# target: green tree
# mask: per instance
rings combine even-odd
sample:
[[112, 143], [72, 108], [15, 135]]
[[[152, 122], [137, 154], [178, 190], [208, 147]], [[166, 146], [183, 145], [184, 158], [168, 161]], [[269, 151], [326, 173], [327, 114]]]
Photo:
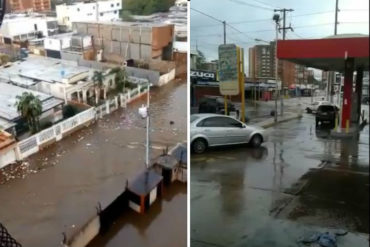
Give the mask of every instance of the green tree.
[[125, 6], [125, 9], [136, 15], [149, 15], [158, 12], [167, 12], [172, 5], [174, 5], [175, 0], [123, 0], [122, 2], [122, 6]]
[[98, 105], [100, 97], [101, 89], [102, 91], [103, 84], [105, 77], [104, 73], [101, 71], [94, 71], [93, 77], [92, 78], [94, 85], [95, 93], [96, 105]]
[[202, 53], [199, 49], [198, 51], [197, 49], [198, 55], [196, 59], [196, 68], [198, 69], [202, 69], [203, 65], [204, 64], [206, 60], [204, 55], [203, 52]]
[[17, 108], [17, 110], [20, 114], [27, 122], [30, 129], [32, 133], [37, 133], [40, 129], [39, 117], [42, 113], [42, 104], [39, 98], [32, 94], [33, 93], [24, 92], [21, 96], [17, 96], [17, 101], [15, 105]]
[[116, 90], [120, 92], [123, 92], [121, 91], [125, 90], [127, 82], [127, 74], [125, 69], [120, 67], [117, 67], [113, 69], [110, 72], [115, 74], [115, 80]]

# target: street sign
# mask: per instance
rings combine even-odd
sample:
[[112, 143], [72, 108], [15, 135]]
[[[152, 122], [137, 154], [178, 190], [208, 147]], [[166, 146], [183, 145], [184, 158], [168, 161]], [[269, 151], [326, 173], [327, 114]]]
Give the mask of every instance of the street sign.
[[239, 61], [238, 57], [237, 46], [234, 44], [227, 44], [225, 45], [220, 45], [218, 49], [219, 57], [219, 71], [220, 91], [221, 95], [239, 95], [238, 69]]

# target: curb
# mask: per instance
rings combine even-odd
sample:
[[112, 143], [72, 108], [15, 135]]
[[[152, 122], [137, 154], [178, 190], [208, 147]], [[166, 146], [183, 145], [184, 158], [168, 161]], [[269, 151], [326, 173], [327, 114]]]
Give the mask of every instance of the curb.
[[281, 120], [278, 119], [277, 123], [275, 123], [272, 118], [272, 122], [267, 123], [259, 125], [258, 123], [254, 124], [263, 128], [269, 128], [280, 123], [286, 122], [292, 120], [302, 118], [302, 114], [295, 114], [297, 115], [281, 119]]

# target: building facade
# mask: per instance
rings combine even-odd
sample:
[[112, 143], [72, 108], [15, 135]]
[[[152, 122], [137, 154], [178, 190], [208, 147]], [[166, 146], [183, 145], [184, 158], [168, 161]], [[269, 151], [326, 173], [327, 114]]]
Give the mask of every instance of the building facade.
[[[249, 59], [248, 77], [253, 81], [260, 81], [275, 80], [275, 42], [271, 42], [267, 45], [257, 45], [249, 49]], [[309, 76], [313, 77], [313, 71], [309, 70], [305, 67], [288, 61], [278, 60], [278, 79], [282, 81], [284, 87], [288, 87], [299, 84], [306, 85], [309, 81]]]
[[49, 0], [6, 0], [7, 8], [6, 6], [7, 12], [18, 12], [33, 11], [37, 12], [50, 11], [51, 9], [51, 1]]
[[64, 26], [71, 31], [73, 22], [94, 21], [113, 21], [119, 19], [119, 13], [122, 8], [122, 4], [121, 0], [101, 0], [103, 1], [91, 2], [87, 3], [81, 2], [77, 2], [70, 5], [64, 4], [56, 6], [56, 12], [57, 16], [58, 24]]
[[19, 42], [27, 40], [38, 39], [43, 37], [47, 37], [56, 34], [58, 31], [58, 27], [56, 18], [43, 15], [39, 14], [7, 14], [4, 18], [3, 22], [0, 29], [0, 36], [2, 43], [9, 44], [15, 42]]

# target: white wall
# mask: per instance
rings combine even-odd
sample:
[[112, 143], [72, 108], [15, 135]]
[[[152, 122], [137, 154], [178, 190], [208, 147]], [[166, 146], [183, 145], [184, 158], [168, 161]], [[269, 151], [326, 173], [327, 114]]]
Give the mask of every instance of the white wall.
[[5, 150], [4, 151], [0, 151], [0, 169], [4, 167], [9, 164], [14, 163], [16, 160], [16, 155], [15, 146], [14, 148]]
[[60, 38], [54, 38], [51, 36], [47, 38], [45, 38], [44, 43], [44, 48], [50, 50], [60, 51], [63, 49], [70, 47], [71, 36]]
[[56, 9], [58, 24], [61, 25], [65, 25], [71, 29], [73, 22], [84, 21], [109, 21], [114, 20], [119, 18], [119, 11], [122, 7], [121, 0], [110, 0], [108, 1], [103, 1], [96, 3], [79, 3], [71, 5], [57, 5]]
[[30, 18], [24, 17], [18, 17], [20, 18], [9, 19], [5, 19], [0, 29], [0, 32], [3, 37], [7, 37], [11, 38], [18, 35], [21, 35], [35, 32], [35, 25], [37, 25], [37, 31], [42, 31], [42, 32], [44, 36], [48, 36], [47, 22], [52, 20], [53, 18], [48, 17], [50, 18], [34, 17], [36, 18], [28, 17]]

